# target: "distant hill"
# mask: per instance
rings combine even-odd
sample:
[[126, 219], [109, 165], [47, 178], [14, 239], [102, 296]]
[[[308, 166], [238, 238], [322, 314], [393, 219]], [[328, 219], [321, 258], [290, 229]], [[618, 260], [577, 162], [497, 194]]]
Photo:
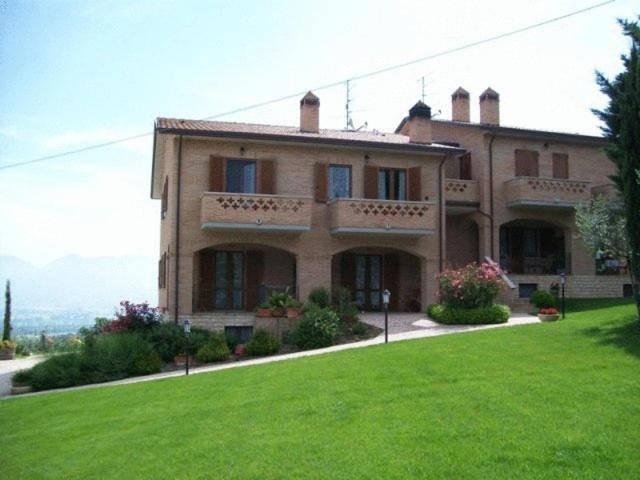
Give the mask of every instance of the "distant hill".
[[[0, 278], [2, 293], [6, 279], [11, 279], [12, 303], [15, 308], [52, 308], [113, 309], [121, 300], [125, 299], [137, 302], [147, 301], [154, 306], [157, 301], [157, 266], [155, 258], [140, 256], [106, 257], [84, 258], [74, 255], [60, 258], [43, 267], [36, 267], [16, 257], [0, 255]], [[5, 310], [1, 304], [0, 309]]]

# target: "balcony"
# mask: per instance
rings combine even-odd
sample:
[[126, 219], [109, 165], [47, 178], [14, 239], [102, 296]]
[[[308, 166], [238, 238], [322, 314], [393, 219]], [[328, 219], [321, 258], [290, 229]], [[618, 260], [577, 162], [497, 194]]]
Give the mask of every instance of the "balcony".
[[505, 182], [505, 189], [507, 206], [514, 208], [531, 208], [572, 209], [579, 203], [591, 200], [590, 182], [551, 178], [529, 177], [519, 177]]
[[436, 226], [437, 210], [435, 202], [396, 201], [390, 200], [360, 199], [351, 199], [345, 198], [333, 200], [329, 203], [330, 219], [330, 231], [334, 235], [374, 234], [388, 236], [401, 236], [418, 237], [434, 233]]
[[480, 204], [480, 197], [479, 184], [477, 180], [445, 179], [444, 186], [444, 193], [446, 204], [446, 208], [447, 214], [460, 214], [469, 213], [477, 210]]
[[312, 197], [304, 197], [277, 195], [206, 192], [201, 196], [201, 224], [203, 230], [247, 231], [264, 232], [291, 233], [298, 234], [310, 230]]

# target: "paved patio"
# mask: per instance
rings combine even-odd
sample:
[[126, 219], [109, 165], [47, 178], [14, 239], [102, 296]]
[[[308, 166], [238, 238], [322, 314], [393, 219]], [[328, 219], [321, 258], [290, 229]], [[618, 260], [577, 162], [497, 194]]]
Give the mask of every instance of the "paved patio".
[[[436, 336], [496, 328], [510, 327], [528, 324], [539, 323], [538, 317], [525, 314], [513, 314], [508, 323], [495, 325], [463, 326], [448, 326], [438, 324], [430, 320], [423, 314], [394, 314], [389, 317], [391, 325], [396, 329], [395, 333], [390, 333], [388, 342], [394, 342]], [[189, 373], [197, 374], [270, 363], [352, 349], [361, 348], [384, 343], [384, 333], [377, 337], [369, 340], [333, 346], [328, 348], [298, 352], [246, 360], [234, 361], [218, 364], [193, 368]], [[64, 391], [94, 388], [151, 381], [160, 379], [184, 376], [184, 371], [180, 370], [139, 377], [134, 377], [112, 382], [75, 387], [67, 389], [52, 390], [16, 396], [6, 396], [2, 399], [9, 399], [27, 396], [47, 394]], [[368, 314], [360, 317], [364, 322], [384, 322], [384, 315]], [[27, 368], [23, 363], [18, 369]], [[5, 368], [4, 373], [9, 369]]]

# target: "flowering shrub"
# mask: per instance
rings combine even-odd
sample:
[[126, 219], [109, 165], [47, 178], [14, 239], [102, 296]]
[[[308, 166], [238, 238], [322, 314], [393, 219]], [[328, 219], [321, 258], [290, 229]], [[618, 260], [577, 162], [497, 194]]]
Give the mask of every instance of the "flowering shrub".
[[504, 286], [504, 282], [500, 276], [499, 267], [486, 263], [477, 264], [472, 263], [464, 267], [456, 270], [447, 270], [438, 275], [439, 285], [439, 296], [442, 304], [456, 308], [479, 308], [491, 306], [499, 293]]
[[559, 311], [555, 308], [542, 308], [539, 310], [539, 314], [548, 315], [555, 315], [559, 314]]
[[120, 333], [130, 331], [144, 331], [152, 328], [159, 324], [160, 316], [157, 308], [150, 307], [148, 303], [135, 304], [128, 301], [120, 301], [120, 311], [116, 313], [116, 319], [105, 322], [101, 325], [101, 331], [105, 333]]

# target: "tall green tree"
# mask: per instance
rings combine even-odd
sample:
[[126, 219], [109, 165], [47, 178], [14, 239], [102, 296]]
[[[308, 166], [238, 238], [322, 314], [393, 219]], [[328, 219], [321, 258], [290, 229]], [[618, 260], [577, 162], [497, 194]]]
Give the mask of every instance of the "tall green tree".
[[6, 281], [5, 300], [5, 306], [3, 328], [3, 333], [2, 340], [10, 340], [11, 326], [11, 302], [10, 281], [8, 280]]
[[635, 301], [640, 318], [640, 186], [637, 181], [637, 172], [640, 167], [640, 28], [637, 21], [618, 20], [625, 34], [630, 40], [630, 49], [627, 55], [622, 55], [623, 69], [613, 80], [608, 79], [600, 72], [596, 73], [596, 80], [602, 92], [609, 97], [609, 105], [603, 110], [594, 110], [594, 112], [604, 124], [601, 131], [611, 141], [605, 152], [616, 167], [616, 174], [611, 177], [621, 195], [626, 223], [626, 228], [629, 245], [629, 263]]

